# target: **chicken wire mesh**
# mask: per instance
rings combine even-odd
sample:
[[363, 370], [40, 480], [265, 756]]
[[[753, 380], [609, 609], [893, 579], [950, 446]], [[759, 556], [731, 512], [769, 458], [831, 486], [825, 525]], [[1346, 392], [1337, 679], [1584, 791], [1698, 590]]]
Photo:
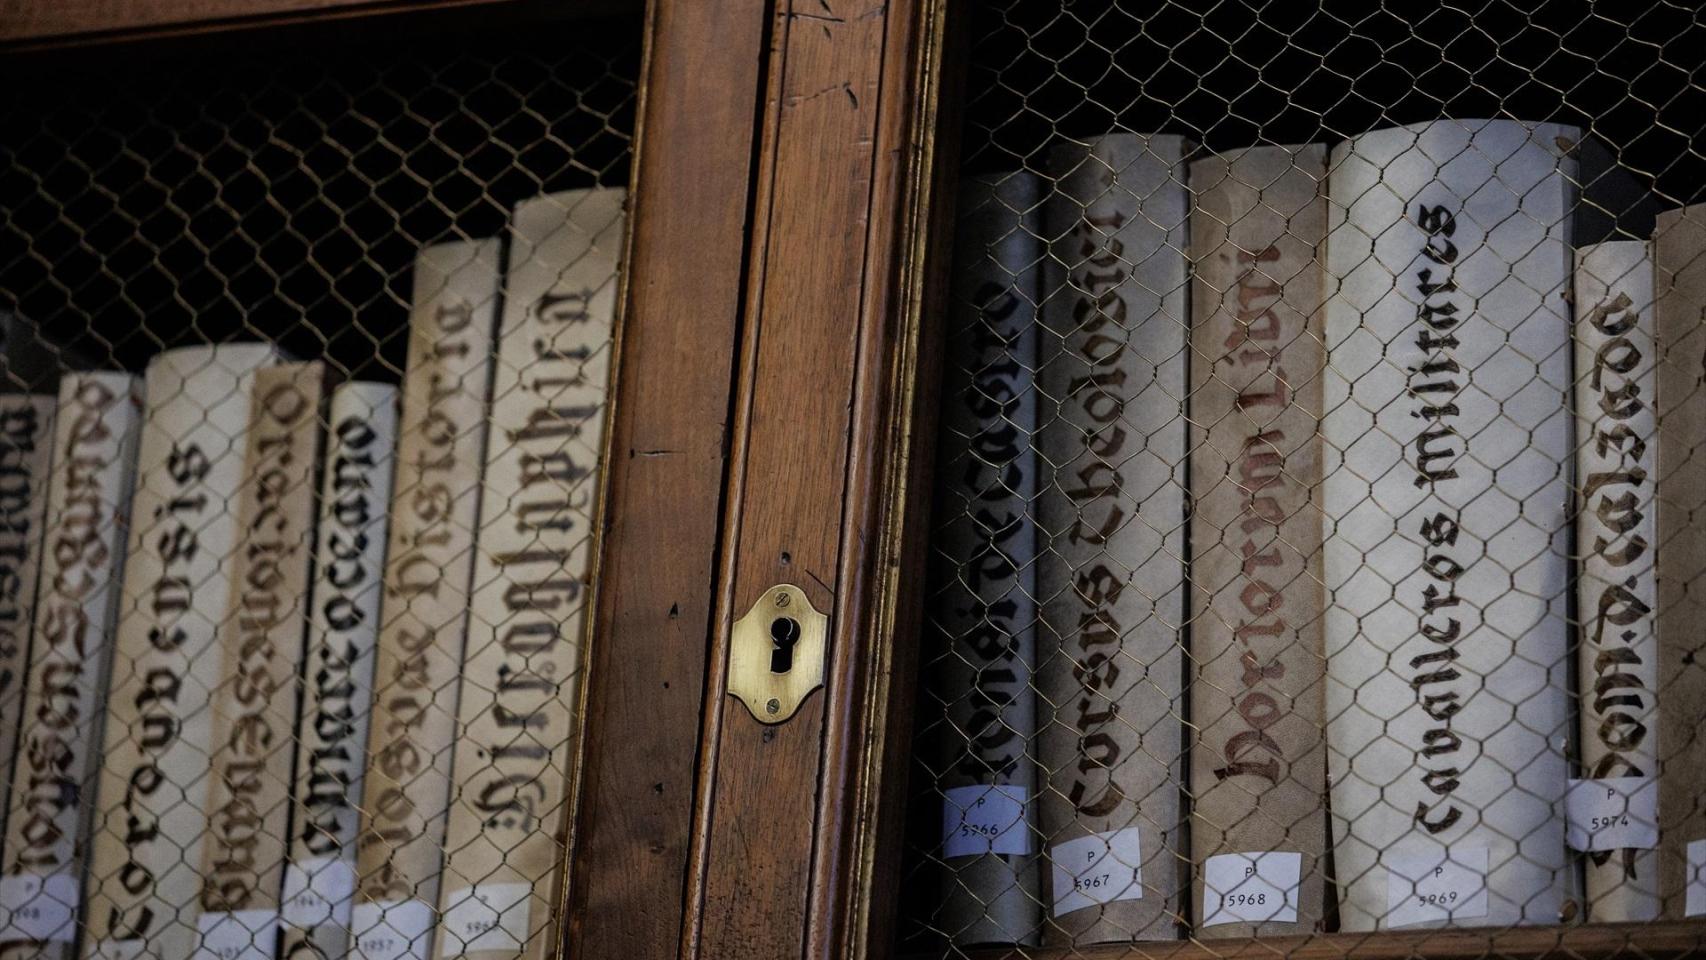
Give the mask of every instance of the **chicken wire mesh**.
[[6, 375], [0, 467], [5, 476], [0, 745], [11, 778], [0, 866], [0, 950], [120, 958], [555, 956], [572, 789], [579, 662], [640, 55], [639, 22], [621, 18], [326, 35], [302, 32], [13, 58], [0, 104], [0, 296]]
[[946, 338], [899, 950], [953, 955], [993, 944], [1067, 956], [1095, 944], [1193, 940], [1215, 953], [1233, 937], [1421, 930], [1417, 953], [1463, 949], [1426, 931], [1680, 920], [1706, 913], [1697, 630], [1702, 378], [1703, 156], [1702, 19], [1696, 7], [1528, 2], [1335, 4], [1006, 0], [966, 10], [969, 75]]

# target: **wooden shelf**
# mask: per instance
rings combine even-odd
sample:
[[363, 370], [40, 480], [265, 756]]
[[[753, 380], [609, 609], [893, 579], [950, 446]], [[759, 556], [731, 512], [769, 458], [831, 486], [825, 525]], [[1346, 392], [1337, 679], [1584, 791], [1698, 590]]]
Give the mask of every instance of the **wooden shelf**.
[[1514, 960], [1539, 960], [1556, 957], [1583, 960], [1635, 957], [1651, 960], [1700, 956], [1706, 949], [1706, 923], [1689, 921], [1641, 924], [1608, 924], [1523, 928], [1500, 931], [1446, 930], [1335, 934], [1301, 937], [1118, 944], [1064, 948], [1020, 948], [974, 951], [965, 954], [974, 960], [1228, 960], [1408, 960], [1412, 958], [1510, 958]]

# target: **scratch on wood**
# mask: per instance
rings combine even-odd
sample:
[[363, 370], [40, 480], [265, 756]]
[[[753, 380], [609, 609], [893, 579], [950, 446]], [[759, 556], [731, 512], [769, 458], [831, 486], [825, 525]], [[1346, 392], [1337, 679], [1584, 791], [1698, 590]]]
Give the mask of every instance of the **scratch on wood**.
[[838, 91], [845, 92], [852, 102], [854, 109], [858, 108], [858, 101], [850, 82], [843, 83], [826, 87], [809, 94], [798, 94], [790, 96], [785, 101], [787, 106], [794, 107], [804, 103]]
[[675, 455], [677, 451], [666, 449], [640, 450], [630, 449], [630, 457], [638, 456], [642, 457], [653, 458], [669, 457]]
[[827, 582], [826, 582], [814, 572], [809, 569], [806, 570], [807, 575], [821, 587], [827, 593], [833, 596], [834, 591]]

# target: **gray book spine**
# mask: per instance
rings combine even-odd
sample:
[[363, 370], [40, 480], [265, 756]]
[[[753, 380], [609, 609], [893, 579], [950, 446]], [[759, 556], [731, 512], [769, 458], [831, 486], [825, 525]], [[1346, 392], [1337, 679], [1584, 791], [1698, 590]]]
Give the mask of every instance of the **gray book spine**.
[[1038, 702], [1053, 705], [1039, 717], [1038, 758], [1046, 780], [1039, 814], [1047, 856], [1045, 944], [1177, 939], [1189, 872], [1183, 825], [1183, 649], [1185, 556], [1188, 196], [1185, 163], [1191, 145], [1176, 136], [1120, 134], [1055, 148], [1048, 160], [1057, 187], [1045, 203], [1044, 230], [1049, 246], [1043, 299], [1039, 418], [1042, 450], [1054, 473], [1041, 479], [1038, 587], [1045, 626], [1038, 639]]
[[961, 183], [941, 418], [932, 560], [936, 567], [931, 598], [931, 625], [940, 635], [939, 654], [930, 668], [945, 718], [936, 786], [942, 795], [942, 905], [931, 923], [956, 944], [1038, 943], [1043, 912], [1038, 879], [1036, 731], [1037, 529], [1033, 511], [1038, 490], [1037, 421], [1037, 319], [1042, 251], [1037, 213], [1043, 191], [1036, 175], [1021, 172]]

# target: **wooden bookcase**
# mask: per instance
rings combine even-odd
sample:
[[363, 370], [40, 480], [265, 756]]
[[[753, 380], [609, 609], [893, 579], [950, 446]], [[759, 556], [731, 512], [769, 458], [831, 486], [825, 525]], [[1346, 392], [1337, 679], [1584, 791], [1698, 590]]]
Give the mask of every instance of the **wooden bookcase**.
[[[107, 57], [339, 43], [342, 57], [422, 32], [453, 41], [463, 30], [513, 30], [536, 41], [577, 33], [588, 18], [617, 18], [643, 35], [629, 183], [632, 200], [598, 572], [578, 768], [578, 802], [565, 890], [566, 957], [589, 960], [894, 956], [909, 763], [945, 279], [967, 67], [966, 9], [947, 0], [686, 0], [537, 2], [533, 0], [5, 0], [0, 27], [14, 78], [67, 63], [96, 71]], [[1680, 957], [1706, 950], [1706, 926], [1691, 923], [1390, 934], [973, 952], [991, 958]], [[761, 725], [727, 691], [733, 625], [775, 584], [794, 583], [830, 621], [825, 683], [786, 724]]]

